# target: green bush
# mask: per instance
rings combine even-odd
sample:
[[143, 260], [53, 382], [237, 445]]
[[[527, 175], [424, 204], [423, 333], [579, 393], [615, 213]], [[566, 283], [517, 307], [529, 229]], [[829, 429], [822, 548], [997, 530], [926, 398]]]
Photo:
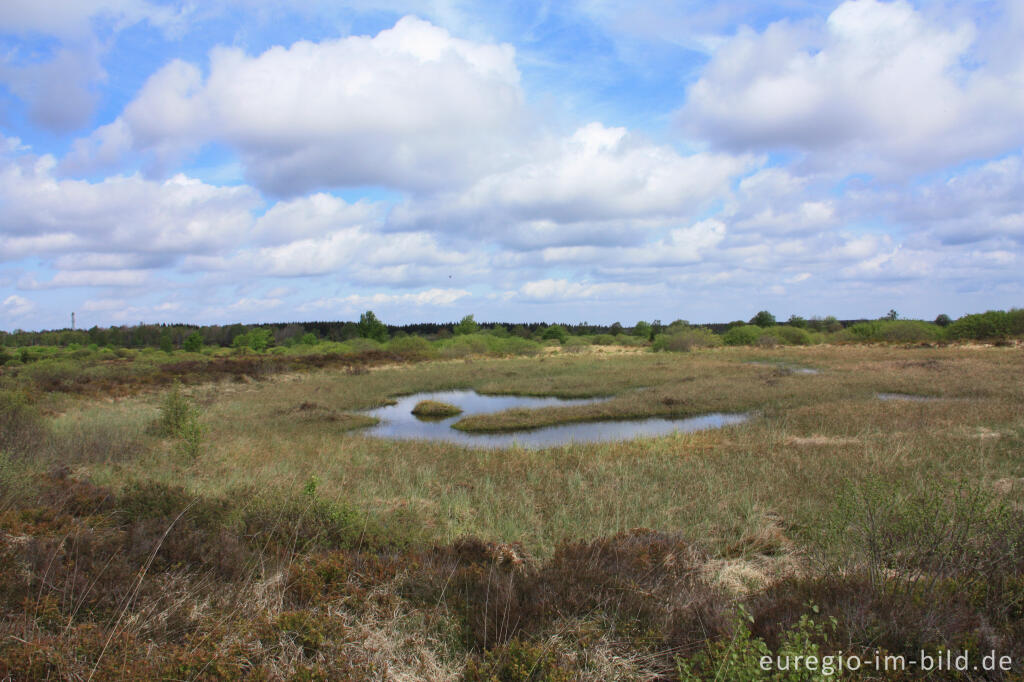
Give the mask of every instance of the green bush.
[[374, 340], [382, 343], [387, 340], [388, 336], [387, 327], [376, 316], [372, 311], [367, 311], [361, 315], [357, 325], [358, 331], [361, 337]]
[[569, 339], [569, 332], [561, 325], [555, 324], [548, 327], [542, 332], [541, 337], [544, 340], [556, 340], [563, 344]]
[[506, 339], [501, 339], [502, 343], [497, 348], [497, 352], [508, 355], [513, 355], [532, 356], [538, 354], [542, 347], [537, 343], [530, 340], [513, 336]]
[[476, 334], [479, 330], [479, 326], [476, 322], [473, 315], [470, 314], [463, 317], [460, 322], [453, 326], [453, 334], [457, 336], [463, 335]]
[[490, 349], [488, 341], [499, 342], [500, 340], [488, 335], [475, 334], [453, 337], [455, 338], [442, 342], [439, 349], [442, 357], [449, 358], [461, 358], [470, 355], [479, 355], [488, 353]]
[[730, 346], [749, 345], [755, 344], [762, 334], [762, 329], [754, 325], [735, 326], [728, 330], [722, 337], [723, 343]]
[[768, 311], [762, 310], [755, 315], [750, 321], [749, 324], [764, 328], [774, 326], [776, 325], [776, 317]]
[[980, 314], [965, 315], [954, 322], [946, 329], [949, 338], [960, 340], [995, 340], [1024, 335], [1024, 309], [1012, 309], [1008, 311], [990, 311]]
[[716, 335], [708, 329], [703, 327], [693, 327], [670, 333], [660, 334], [655, 338], [652, 348], [656, 351], [688, 352], [696, 348], [702, 348], [720, 346], [723, 342], [722, 338]]
[[811, 338], [808, 332], [801, 328], [790, 326], [780, 326], [772, 330], [772, 333], [779, 337], [786, 345], [797, 345], [802, 346], [811, 344]]
[[372, 351], [381, 350], [384, 346], [379, 342], [370, 338], [353, 338], [341, 344], [348, 352], [361, 353]]
[[[782, 682], [800, 682], [827, 679], [839, 672], [835, 658], [822, 655], [821, 644], [827, 644], [830, 635], [836, 631], [838, 623], [834, 617], [829, 619], [827, 628], [806, 613], [789, 629], [783, 632], [777, 650], [773, 653], [764, 640], [753, 635], [750, 628], [754, 621], [753, 617], [742, 605], [738, 607], [731, 637], [714, 643], [705, 651], [689, 659], [676, 658], [678, 678], [681, 682], [697, 682], [710, 679], [743, 682], [757, 682], [763, 680]], [[791, 663], [799, 660], [803, 665], [786, 665], [786, 670], [779, 669], [775, 662], [780, 660]], [[808, 603], [808, 608], [816, 618], [819, 611], [817, 606]], [[770, 661], [767, 669], [762, 663]], [[808, 658], [814, 661], [810, 666]]]
[[931, 323], [909, 320], [886, 320], [864, 321], [853, 325], [837, 333], [834, 337], [835, 341], [908, 343], [939, 340], [943, 334], [942, 329]]
[[387, 350], [397, 353], [413, 355], [427, 355], [432, 353], [433, 349], [429, 341], [419, 336], [411, 335], [399, 338], [394, 338], [386, 344]]
[[194, 459], [199, 455], [205, 430], [199, 421], [199, 411], [187, 397], [182, 394], [179, 385], [175, 384], [165, 397], [160, 407], [160, 414], [157, 426], [158, 433], [163, 436], [177, 439], [179, 452], [190, 459]]
[[188, 352], [201, 352], [203, 347], [203, 342], [201, 334], [197, 331], [194, 331], [183, 341], [183, 349]]

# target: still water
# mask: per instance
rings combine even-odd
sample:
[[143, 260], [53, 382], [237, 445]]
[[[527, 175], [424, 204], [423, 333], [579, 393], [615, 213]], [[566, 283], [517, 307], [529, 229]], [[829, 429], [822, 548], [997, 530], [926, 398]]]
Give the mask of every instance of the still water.
[[[452, 429], [451, 425], [465, 416], [514, 408], [558, 407], [599, 402], [608, 398], [584, 399], [562, 399], [550, 397], [500, 396], [481, 395], [470, 390], [422, 393], [399, 398], [396, 404], [369, 410], [364, 413], [379, 418], [381, 422], [360, 432], [366, 435], [383, 438], [437, 440], [478, 447], [501, 448], [516, 445], [527, 448], [536, 448], [568, 444], [627, 440], [637, 437], [662, 435], [676, 431], [688, 432], [720, 427], [745, 421], [749, 415], [717, 413], [682, 419], [655, 418], [566, 424], [510, 433], [468, 433]], [[462, 409], [463, 413], [457, 416], [434, 420], [419, 419], [410, 412], [421, 400], [432, 400], [452, 404]]]

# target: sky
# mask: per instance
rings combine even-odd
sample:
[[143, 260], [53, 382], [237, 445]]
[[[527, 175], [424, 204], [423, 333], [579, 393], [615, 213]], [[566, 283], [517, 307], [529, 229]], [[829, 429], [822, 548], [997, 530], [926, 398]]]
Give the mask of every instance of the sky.
[[781, 319], [804, 316], [932, 318], [1024, 306], [1024, 7], [1020, 0], [777, 0], [595, 0], [462, 2], [458, 0], [177, 0], [4, 0], [0, 5], [0, 330], [66, 328], [74, 311], [79, 327], [148, 323], [220, 324], [354, 319], [370, 308], [386, 323], [446, 322], [472, 313], [478, 321], [632, 322], [646, 320], [730, 321], [767, 309]]

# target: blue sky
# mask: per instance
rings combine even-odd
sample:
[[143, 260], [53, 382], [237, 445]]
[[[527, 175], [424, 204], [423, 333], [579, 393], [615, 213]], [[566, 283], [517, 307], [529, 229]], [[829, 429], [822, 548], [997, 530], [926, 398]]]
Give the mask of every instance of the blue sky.
[[0, 330], [63, 327], [74, 310], [82, 326], [146, 322], [230, 323], [354, 318], [368, 308], [391, 323], [454, 320], [472, 312], [478, 320], [632, 322], [640, 319], [747, 320], [761, 308], [787, 316], [878, 317], [895, 308], [905, 317], [933, 317], [1024, 305], [1024, 7], [1015, 0], [708, 2], [594, 0], [472, 3], [449, 0], [290, 3], [281, 1], [8, 0], [0, 6]]

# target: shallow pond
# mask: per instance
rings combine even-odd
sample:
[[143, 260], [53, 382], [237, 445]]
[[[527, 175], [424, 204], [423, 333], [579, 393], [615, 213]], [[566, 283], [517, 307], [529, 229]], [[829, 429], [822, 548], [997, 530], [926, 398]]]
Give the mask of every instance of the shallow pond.
[[786, 371], [797, 374], [816, 375], [821, 373], [819, 369], [805, 367], [801, 367], [778, 362], [758, 361], [746, 361], [744, 364], [773, 368]]
[[876, 398], [885, 401], [903, 401], [926, 402], [930, 402], [940, 400], [940, 398], [929, 396], [895, 393], [876, 393]]
[[[720, 427], [745, 421], [749, 415], [718, 413], [683, 419], [652, 418], [566, 424], [510, 433], [467, 433], [451, 428], [452, 424], [467, 415], [494, 412], [512, 408], [527, 408], [556, 407], [599, 402], [608, 398], [584, 399], [562, 399], [550, 397], [499, 396], [481, 395], [469, 390], [423, 393], [399, 398], [396, 404], [373, 409], [363, 413], [381, 419], [377, 425], [361, 430], [362, 434], [381, 438], [437, 440], [478, 447], [500, 448], [515, 445], [528, 448], [536, 448], [568, 444], [628, 440], [636, 437], [664, 435], [676, 431], [688, 432]], [[419, 419], [410, 412], [421, 400], [432, 400], [451, 404], [463, 409], [462, 414], [442, 419]]]

